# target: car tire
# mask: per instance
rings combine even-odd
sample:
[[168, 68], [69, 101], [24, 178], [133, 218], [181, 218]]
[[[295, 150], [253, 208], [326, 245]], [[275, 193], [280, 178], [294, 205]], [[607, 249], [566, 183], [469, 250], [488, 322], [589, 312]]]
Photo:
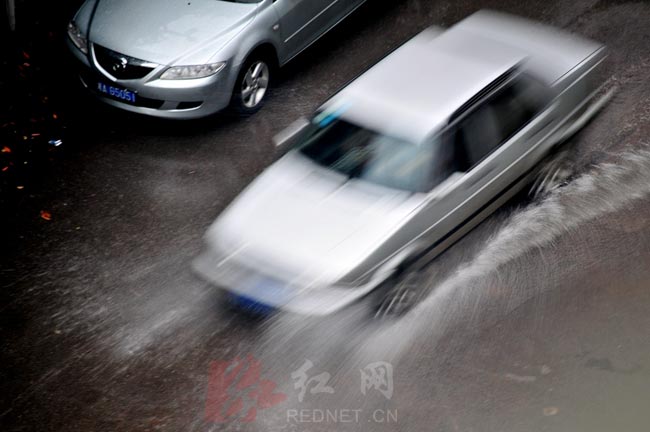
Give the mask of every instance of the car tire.
[[235, 84], [231, 106], [233, 111], [240, 116], [248, 116], [257, 112], [263, 105], [268, 94], [271, 82], [272, 64], [266, 57], [259, 55], [253, 55], [243, 64]]
[[374, 294], [371, 311], [374, 319], [380, 320], [401, 317], [411, 310], [420, 300], [425, 292], [425, 276], [423, 270], [410, 270], [406, 269], [393, 276], [380, 286]]
[[554, 190], [566, 185], [574, 175], [574, 168], [570, 158], [569, 152], [566, 148], [551, 155], [543, 162], [540, 170], [536, 175], [528, 194], [530, 198], [535, 200], [543, 198]]

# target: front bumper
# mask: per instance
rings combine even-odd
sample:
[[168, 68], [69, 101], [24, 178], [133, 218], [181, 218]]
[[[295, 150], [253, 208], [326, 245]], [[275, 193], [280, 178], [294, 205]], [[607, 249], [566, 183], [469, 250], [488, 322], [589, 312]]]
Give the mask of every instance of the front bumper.
[[239, 296], [245, 297], [265, 305], [304, 315], [327, 315], [335, 312], [351, 304], [371, 291], [380, 284], [382, 280], [372, 280], [364, 285], [339, 287], [330, 286], [307, 287], [285, 282], [276, 275], [273, 276], [258, 269], [253, 269], [241, 263], [231, 260], [224, 263], [222, 254], [206, 249], [193, 261], [193, 268], [202, 277], [222, 289]]
[[[141, 114], [163, 118], [188, 119], [204, 117], [224, 109], [229, 105], [236, 78], [237, 71], [229, 64], [216, 74], [205, 78], [182, 80], [162, 80], [158, 79], [167, 66], [159, 66], [142, 79], [116, 79], [107, 74], [98, 64], [91, 44], [90, 54], [86, 56], [68, 40], [69, 49], [81, 64], [81, 69], [79, 75], [82, 85], [103, 102], [124, 110]], [[123, 88], [136, 94], [136, 103], [132, 104], [111, 98], [97, 91], [97, 82], [99, 82]]]

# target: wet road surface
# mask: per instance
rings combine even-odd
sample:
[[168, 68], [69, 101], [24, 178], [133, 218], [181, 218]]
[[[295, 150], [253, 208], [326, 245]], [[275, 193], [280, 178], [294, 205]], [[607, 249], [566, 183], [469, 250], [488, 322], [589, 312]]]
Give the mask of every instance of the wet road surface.
[[[13, 220], [2, 250], [2, 352], [0, 426], [6, 431], [199, 431], [222, 430], [296, 431], [327, 430], [482, 431], [647, 430], [650, 381], [650, 152], [648, 141], [650, 129], [650, 3], [620, 1], [534, 2], [458, 2], [409, 0], [368, 5], [285, 69], [265, 109], [245, 121], [219, 116], [190, 123], [164, 122], [124, 114], [82, 98], [82, 107], [65, 104], [69, 133], [66, 152], [42, 187], [40, 206], [53, 214], [49, 222], [26, 210]], [[418, 308], [399, 321], [368, 322], [363, 303], [330, 317], [318, 319], [282, 314], [255, 319], [225, 308], [220, 294], [190, 271], [190, 262], [199, 250], [203, 231], [248, 182], [275, 158], [270, 137], [301, 115], [306, 115], [335, 90], [430, 23], [448, 26], [483, 6], [505, 10], [584, 34], [609, 45], [608, 86], [619, 86], [616, 96], [596, 119], [570, 142], [578, 174], [570, 184], [539, 201], [516, 201], [497, 213], [430, 266], [429, 295]], [[220, 363], [250, 355], [260, 361], [261, 377], [276, 384], [259, 398], [255, 421], [247, 423], [240, 418], [218, 421]], [[377, 360], [392, 365], [393, 394], [381, 393], [383, 381], [362, 381]], [[262, 388], [259, 384], [229, 391], [245, 395], [241, 416], [255, 403], [248, 390]], [[312, 363], [304, 395], [296, 386], [306, 359]]]

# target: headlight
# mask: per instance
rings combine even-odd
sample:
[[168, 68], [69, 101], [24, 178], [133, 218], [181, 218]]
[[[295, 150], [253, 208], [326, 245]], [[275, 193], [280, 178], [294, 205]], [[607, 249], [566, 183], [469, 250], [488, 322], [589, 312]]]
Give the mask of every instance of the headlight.
[[217, 63], [203, 65], [183, 66], [177, 66], [169, 68], [162, 74], [161, 79], [170, 80], [188, 79], [203, 78], [215, 74], [224, 68], [227, 62], [219, 62]]
[[73, 21], [68, 24], [68, 34], [75, 46], [85, 54], [88, 54], [88, 42], [85, 36]]

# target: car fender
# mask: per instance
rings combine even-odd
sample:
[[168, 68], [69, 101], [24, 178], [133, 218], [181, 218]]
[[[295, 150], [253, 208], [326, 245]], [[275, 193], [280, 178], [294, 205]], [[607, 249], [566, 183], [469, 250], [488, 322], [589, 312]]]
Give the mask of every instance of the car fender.
[[383, 282], [404, 268], [408, 267], [417, 261], [425, 246], [422, 242], [415, 242], [406, 246], [387, 259], [377, 267], [371, 277], [371, 281], [378, 281]]
[[[281, 50], [281, 41], [279, 33], [274, 29], [278, 22], [277, 12], [271, 7], [259, 10], [253, 21], [249, 25], [249, 31], [245, 31], [240, 33], [228, 43], [226, 47], [218, 54], [228, 53], [232, 63], [232, 67], [238, 70], [241, 66], [252, 53], [261, 46], [268, 45], [272, 46], [280, 64]], [[215, 58], [215, 61], [220, 60]]]

